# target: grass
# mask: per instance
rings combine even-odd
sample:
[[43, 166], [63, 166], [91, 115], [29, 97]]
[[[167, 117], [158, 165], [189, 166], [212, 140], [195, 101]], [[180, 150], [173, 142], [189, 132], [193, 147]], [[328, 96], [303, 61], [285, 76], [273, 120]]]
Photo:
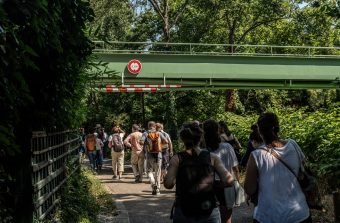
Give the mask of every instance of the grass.
[[84, 171], [84, 175], [88, 178], [91, 183], [90, 191], [91, 195], [95, 198], [96, 202], [100, 209], [99, 211], [101, 214], [108, 215], [116, 215], [116, 206], [114, 201], [113, 200], [111, 195], [106, 191], [104, 187], [100, 182], [95, 176], [91, 170], [87, 169]]
[[82, 166], [81, 171], [71, 176], [63, 188], [61, 199], [57, 213], [52, 222], [79, 223], [99, 223], [97, 217], [99, 214], [107, 216], [112, 216], [116, 215], [116, 206], [110, 194], [108, 194], [104, 187], [89, 168]]

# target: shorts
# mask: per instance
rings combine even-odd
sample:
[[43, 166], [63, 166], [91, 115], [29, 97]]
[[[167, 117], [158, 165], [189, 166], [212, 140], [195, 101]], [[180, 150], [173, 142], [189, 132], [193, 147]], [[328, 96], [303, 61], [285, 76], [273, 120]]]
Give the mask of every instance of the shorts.
[[169, 149], [166, 149], [162, 151], [162, 169], [166, 169], [169, 165], [170, 156], [169, 153]]

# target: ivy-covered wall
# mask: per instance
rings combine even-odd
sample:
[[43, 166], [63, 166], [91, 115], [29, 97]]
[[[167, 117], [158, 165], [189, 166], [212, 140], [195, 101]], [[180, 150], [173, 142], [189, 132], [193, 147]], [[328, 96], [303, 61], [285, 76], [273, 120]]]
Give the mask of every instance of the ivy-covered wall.
[[52, 127], [69, 128], [78, 124], [81, 113], [81, 97], [84, 92], [86, 77], [84, 69], [87, 65], [87, 60], [92, 48], [91, 43], [84, 32], [86, 22], [92, 20], [93, 14], [87, 1], [79, 0], [56, 0], [52, 1], [44, 0], [2, 0], [0, 4], [0, 112], [0, 222], [30, 222], [32, 218], [32, 197], [30, 158], [30, 140], [32, 131]]

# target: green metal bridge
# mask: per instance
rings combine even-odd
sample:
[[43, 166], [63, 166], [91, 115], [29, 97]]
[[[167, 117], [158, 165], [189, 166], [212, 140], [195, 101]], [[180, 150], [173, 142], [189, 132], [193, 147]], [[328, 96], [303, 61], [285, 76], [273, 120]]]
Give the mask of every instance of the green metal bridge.
[[[118, 80], [108, 76], [104, 76], [96, 80], [96, 85], [100, 91], [113, 92], [122, 89], [126, 92], [126, 88], [155, 87], [154, 91], [181, 90], [210, 89], [257, 89], [261, 88], [290, 89], [323, 89], [340, 88], [340, 47], [281, 46], [263, 45], [241, 45], [219, 44], [173, 43], [129, 42], [112, 42], [94, 41], [97, 60], [108, 63], [106, 68], [117, 71], [119, 84], [114, 83]], [[135, 62], [130, 60], [139, 60]]]

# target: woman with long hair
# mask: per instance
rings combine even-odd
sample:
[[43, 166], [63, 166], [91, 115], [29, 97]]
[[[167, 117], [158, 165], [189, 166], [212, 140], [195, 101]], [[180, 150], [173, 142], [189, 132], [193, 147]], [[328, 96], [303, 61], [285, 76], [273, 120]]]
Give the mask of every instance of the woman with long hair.
[[230, 131], [227, 125], [224, 121], [220, 121], [219, 124], [219, 130], [220, 134], [221, 142], [226, 142], [230, 144], [233, 148], [237, 158], [238, 162], [240, 162], [242, 157], [241, 158], [240, 148], [241, 150], [241, 145], [238, 140], [236, 136]]
[[199, 126], [197, 122], [191, 122], [183, 125], [179, 135], [185, 146], [185, 151], [178, 153], [172, 157], [164, 182], [164, 187], [171, 190], [176, 184], [176, 199], [174, 205], [173, 218], [173, 222], [178, 223], [200, 222], [219, 223], [221, 222], [218, 204], [213, 188], [215, 171], [220, 178], [223, 186], [227, 186], [233, 183], [233, 178], [229, 171], [226, 170], [221, 160], [217, 155], [199, 147], [203, 134], [202, 130]]
[[[247, 166], [244, 188], [246, 193], [250, 196], [254, 196], [257, 192], [257, 204], [254, 210], [253, 218], [255, 223], [310, 223], [312, 222], [306, 200], [296, 177], [303, 161], [305, 157], [302, 151], [296, 142], [292, 139], [284, 140], [279, 138], [278, 134], [280, 129], [278, 117], [273, 113], [265, 113], [259, 117], [257, 124], [261, 135], [264, 141], [264, 145], [252, 152], [249, 158]], [[283, 164], [283, 162], [293, 170], [294, 174]]]
[[[233, 148], [230, 144], [225, 142], [221, 142], [221, 139], [219, 133], [219, 125], [216, 121], [212, 120], [208, 120], [203, 123], [204, 137], [207, 149], [218, 156], [222, 161], [224, 166], [229, 172], [233, 174], [234, 178], [239, 182], [239, 177], [238, 162]], [[220, 208], [221, 218], [222, 222], [231, 223], [232, 205], [228, 205], [229, 209], [225, 201], [224, 191], [223, 187], [221, 191], [220, 188], [216, 194], [220, 204]]]
[[250, 155], [252, 151], [259, 147], [263, 144], [263, 141], [258, 128], [257, 124], [253, 124], [251, 127], [252, 132], [251, 133], [249, 137], [249, 141], [248, 141], [246, 153], [243, 156], [241, 160], [240, 165], [244, 167], [246, 166]]

